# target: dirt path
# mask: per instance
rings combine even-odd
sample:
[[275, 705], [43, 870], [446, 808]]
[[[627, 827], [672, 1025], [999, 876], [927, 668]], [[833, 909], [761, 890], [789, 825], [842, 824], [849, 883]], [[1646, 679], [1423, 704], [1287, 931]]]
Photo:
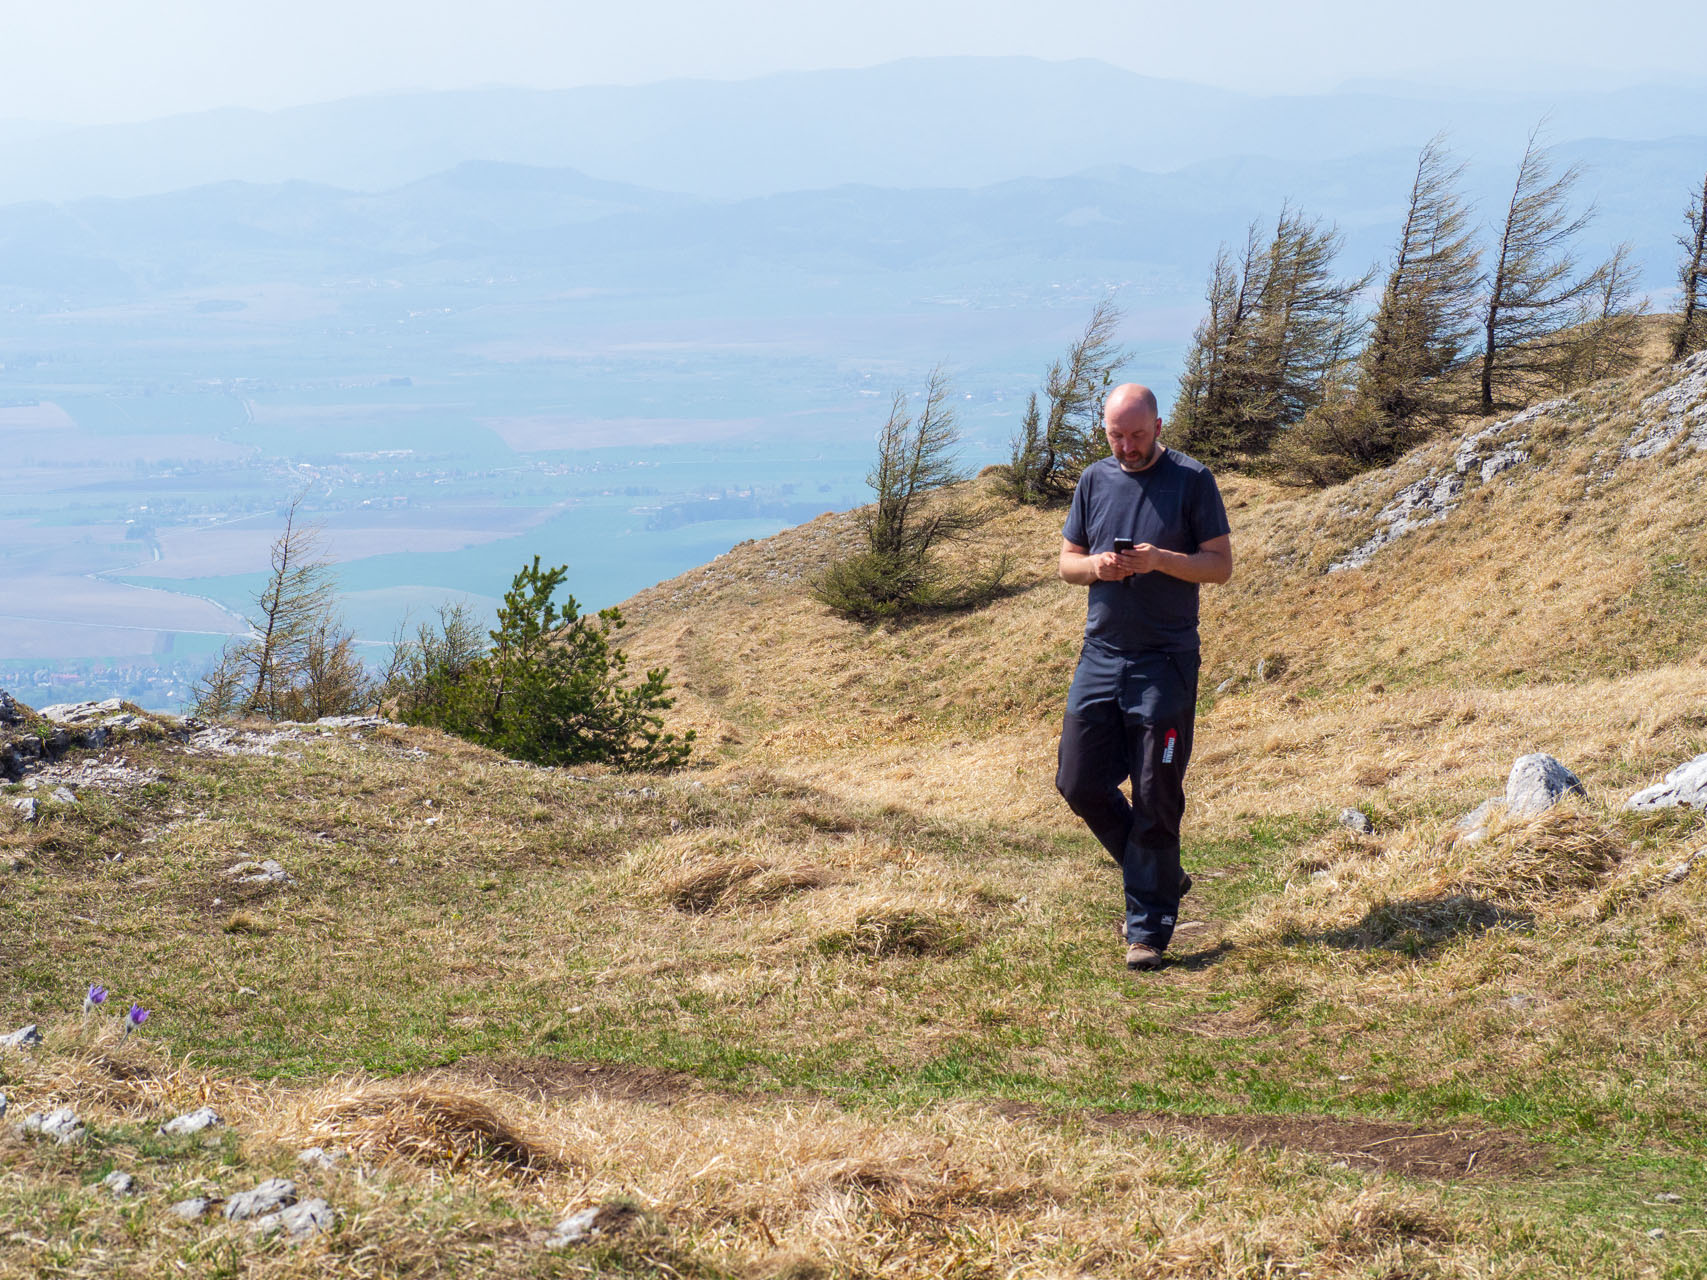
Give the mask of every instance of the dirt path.
[[[1440, 1180], [1545, 1176], [1558, 1170], [1558, 1157], [1548, 1147], [1514, 1131], [1478, 1127], [1471, 1124], [1414, 1125], [1395, 1122], [1306, 1115], [1234, 1114], [1206, 1115], [1061, 1109], [1005, 1100], [991, 1100], [990, 1109], [1005, 1118], [1043, 1125], [1059, 1125], [1079, 1117], [1101, 1127], [1151, 1135], [1205, 1137], [1246, 1147], [1306, 1151], [1344, 1162], [1349, 1167]], [[692, 1097], [727, 1098], [756, 1102], [834, 1102], [833, 1096], [798, 1090], [774, 1093], [723, 1087], [686, 1073], [654, 1068], [536, 1058], [476, 1059], [430, 1074], [438, 1082], [470, 1081], [537, 1100], [571, 1100], [593, 1095], [664, 1106]]]

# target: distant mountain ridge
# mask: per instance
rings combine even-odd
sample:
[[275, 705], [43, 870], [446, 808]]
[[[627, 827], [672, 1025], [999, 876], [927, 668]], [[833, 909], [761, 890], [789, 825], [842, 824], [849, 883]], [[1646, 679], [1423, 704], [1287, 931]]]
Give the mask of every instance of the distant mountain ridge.
[[[1059, 178], [1025, 177], [973, 188], [883, 188], [850, 184], [736, 200], [700, 198], [596, 178], [571, 170], [475, 160], [382, 192], [362, 192], [302, 181], [268, 184], [228, 181], [159, 195], [0, 206], [0, 290], [44, 291], [89, 300], [221, 285], [407, 270], [421, 279], [463, 275], [472, 266], [534, 278], [626, 285], [722, 278], [731, 271], [893, 272], [945, 268], [963, 274], [1020, 261], [1031, 274], [1093, 272], [1194, 291], [1219, 241], [1239, 236], [1248, 220], [1268, 220], [1287, 199], [1339, 224], [1346, 234], [1345, 269], [1358, 270], [1385, 255], [1398, 226], [1416, 155], [1407, 148], [1303, 165], [1251, 156], [1202, 161], [1166, 174], [1107, 164]], [[1558, 160], [1585, 165], [1584, 198], [1598, 198], [1601, 218], [1583, 240], [1585, 258], [1630, 238], [1651, 288], [1669, 288], [1680, 207], [1707, 162], [1707, 137], [1648, 142], [1581, 141], [1558, 146]], [[1487, 217], [1499, 213], [1511, 178], [1506, 166], [1485, 161], [1470, 170], [1469, 189]]]
[[369, 191], [389, 190], [474, 159], [579, 169], [615, 181], [727, 199], [853, 183], [891, 187], [976, 187], [1026, 175], [1058, 177], [1110, 163], [1163, 171], [1240, 154], [1305, 164], [1393, 147], [1414, 150], [1437, 130], [1449, 130], [1462, 150], [1517, 149], [1525, 130], [1546, 114], [1555, 138], [1658, 139], [1707, 116], [1707, 88], [1696, 86], [1442, 98], [1391, 88], [1266, 98], [1135, 74], [1095, 60], [1059, 62], [1009, 57], [912, 59], [856, 70], [797, 72], [733, 82], [694, 80], [548, 91], [501, 88], [361, 97], [274, 112], [225, 109], [132, 124], [53, 130], [0, 126], [0, 201], [154, 194], [229, 179], [268, 183], [295, 179]]

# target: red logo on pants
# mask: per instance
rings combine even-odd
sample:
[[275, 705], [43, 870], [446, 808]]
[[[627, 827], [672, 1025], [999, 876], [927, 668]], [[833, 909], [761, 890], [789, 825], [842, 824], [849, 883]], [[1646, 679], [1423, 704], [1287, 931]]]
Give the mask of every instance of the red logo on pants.
[[1177, 731], [1171, 729], [1166, 732], [1162, 757], [1163, 764], [1173, 764], [1178, 736]]

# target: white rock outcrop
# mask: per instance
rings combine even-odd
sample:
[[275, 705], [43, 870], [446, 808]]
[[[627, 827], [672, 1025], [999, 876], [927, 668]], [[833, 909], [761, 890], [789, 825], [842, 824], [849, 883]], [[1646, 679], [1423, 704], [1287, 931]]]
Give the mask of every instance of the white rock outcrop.
[[1625, 807], [1630, 810], [1644, 811], [1685, 806], [1707, 811], [1707, 752], [1671, 770], [1661, 782], [1637, 792], [1626, 801]]

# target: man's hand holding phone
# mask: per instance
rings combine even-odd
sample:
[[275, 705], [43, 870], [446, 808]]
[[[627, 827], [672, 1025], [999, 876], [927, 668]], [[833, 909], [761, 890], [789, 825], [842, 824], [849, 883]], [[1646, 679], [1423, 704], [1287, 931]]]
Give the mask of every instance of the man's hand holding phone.
[[1149, 543], [1138, 543], [1126, 538], [1115, 538], [1112, 551], [1103, 553], [1095, 558], [1098, 579], [1109, 581], [1118, 581], [1138, 574], [1150, 572], [1156, 568], [1155, 548]]

